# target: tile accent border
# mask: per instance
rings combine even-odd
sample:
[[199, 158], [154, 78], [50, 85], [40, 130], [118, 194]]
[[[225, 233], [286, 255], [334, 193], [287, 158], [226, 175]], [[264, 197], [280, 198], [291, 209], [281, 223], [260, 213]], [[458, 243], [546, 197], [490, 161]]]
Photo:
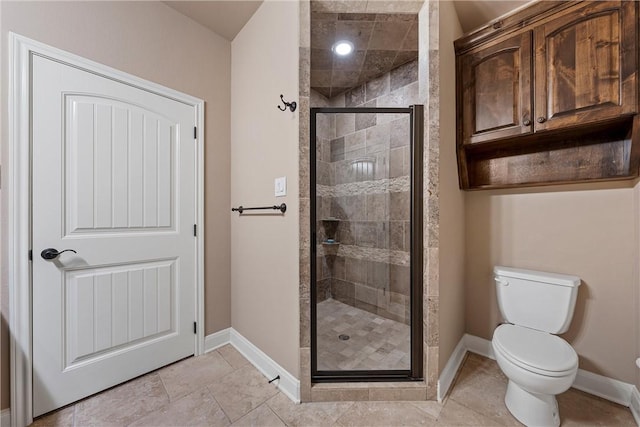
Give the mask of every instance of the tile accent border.
[[[635, 385], [580, 369], [578, 369], [576, 379], [572, 387], [579, 390], [630, 408], [636, 421], [640, 426], [640, 393]], [[491, 341], [466, 333], [461, 339], [442, 373], [438, 382], [438, 400], [443, 399], [448, 392], [457, 371], [451, 372], [454, 366], [460, 367], [462, 359], [467, 352], [472, 352], [491, 359], [496, 360], [492, 349]]]
[[11, 425], [11, 412], [10, 408], [6, 408], [0, 411], [0, 426], [3, 427], [10, 427]]
[[270, 380], [279, 375], [280, 379], [275, 383], [282, 393], [295, 403], [300, 403], [300, 381], [242, 335], [231, 327], [205, 337], [205, 353], [212, 351], [226, 344], [230, 344], [240, 352], [255, 367], [267, 378]]

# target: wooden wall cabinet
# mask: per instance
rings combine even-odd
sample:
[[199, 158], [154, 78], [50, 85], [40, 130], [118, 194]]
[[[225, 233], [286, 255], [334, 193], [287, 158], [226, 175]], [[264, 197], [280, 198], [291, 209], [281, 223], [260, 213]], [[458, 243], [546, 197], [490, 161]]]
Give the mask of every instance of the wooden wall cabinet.
[[457, 143], [460, 184], [463, 189], [506, 187], [629, 178], [638, 176], [638, 99], [638, 1], [576, 1], [570, 2], [541, 2], [479, 30], [456, 41], [457, 93], [458, 126]]
[[530, 133], [534, 130], [531, 125], [532, 101], [531, 91], [532, 63], [532, 41], [531, 32], [527, 31], [481, 49], [473, 51], [458, 58], [462, 84], [462, 101], [461, 105], [463, 117], [462, 127], [464, 143], [477, 143]]

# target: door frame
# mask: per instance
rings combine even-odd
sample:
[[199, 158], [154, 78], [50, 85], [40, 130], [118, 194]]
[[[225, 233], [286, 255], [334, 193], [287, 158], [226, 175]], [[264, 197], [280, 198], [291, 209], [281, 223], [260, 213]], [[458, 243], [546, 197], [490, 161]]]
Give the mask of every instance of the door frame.
[[196, 148], [195, 177], [196, 195], [195, 220], [197, 225], [196, 248], [196, 291], [195, 312], [198, 325], [193, 354], [200, 355], [204, 350], [204, 100], [174, 90], [11, 32], [9, 36], [8, 126], [8, 141], [3, 175], [6, 181], [2, 202], [6, 207], [6, 258], [9, 307], [11, 420], [12, 425], [22, 426], [30, 424], [33, 418], [32, 359], [32, 332], [31, 277], [32, 263], [29, 258], [31, 242], [31, 139], [30, 135], [31, 115], [30, 91], [31, 59], [33, 55], [43, 56], [70, 66], [143, 90], [193, 106], [195, 110], [194, 120], [197, 130], [195, 137]]
[[[310, 147], [309, 151], [310, 201], [310, 234], [311, 238], [310, 259], [310, 352], [310, 377], [312, 383], [329, 382], [424, 381], [423, 302], [423, 186], [423, 147], [420, 142], [424, 140], [424, 105], [415, 104], [405, 108], [399, 107], [311, 107], [310, 112]], [[410, 180], [410, 269], [410, 368], [405, 370], [337, 370], [320, 372], [317, 367], [317, 328], [318, 324], [317, 313], [317, 252], [316, 229], [317, 225], [316, 198], [316, 164], [317, 142], [316, 115], [325, 113], [375, 113], [410, 114], [410, 156], [411, 164], [409, 176]]]

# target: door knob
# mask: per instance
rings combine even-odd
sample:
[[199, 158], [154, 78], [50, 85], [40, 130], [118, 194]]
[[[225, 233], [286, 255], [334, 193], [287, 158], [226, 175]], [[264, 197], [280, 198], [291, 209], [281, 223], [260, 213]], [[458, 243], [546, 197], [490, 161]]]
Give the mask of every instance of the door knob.
[[541, 116], [537, 118], [537, 122], [540, 123], [544, 123], [546, 120], [546, 118], [542, 116]]
[[523, 121], [523, 125], [525, 126], [529, 126], [531, 123], [532, 122], [528, 119], [526, 119]]
[[46, 260], [52, 260], [56, 258], [61, 254], [65, 252], [70, 252], [77, 253], [75, 250], [71, 249], [66, 249], [59, 252], [57, 249], [53, 248], [46, 248], [48, 249], [44, 249], [41, 253], [41, 257]]

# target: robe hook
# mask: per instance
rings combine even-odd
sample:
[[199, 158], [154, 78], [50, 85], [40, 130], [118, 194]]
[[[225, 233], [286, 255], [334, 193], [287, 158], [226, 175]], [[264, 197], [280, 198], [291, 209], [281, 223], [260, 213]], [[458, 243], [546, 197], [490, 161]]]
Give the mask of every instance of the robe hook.
[[282, 93], [280, 96], [281, 100], [285, 106], [283, 109], [283, 107], [279, 105], [277, 106], [279, 110], [283, 111], [287, 111], [286, 110], [288, 107], [292, 113], [293, 112], [295, 111], [297, 107], [297, 103], [295, 101], [291, 102], [288, 102], [284, 101]]

